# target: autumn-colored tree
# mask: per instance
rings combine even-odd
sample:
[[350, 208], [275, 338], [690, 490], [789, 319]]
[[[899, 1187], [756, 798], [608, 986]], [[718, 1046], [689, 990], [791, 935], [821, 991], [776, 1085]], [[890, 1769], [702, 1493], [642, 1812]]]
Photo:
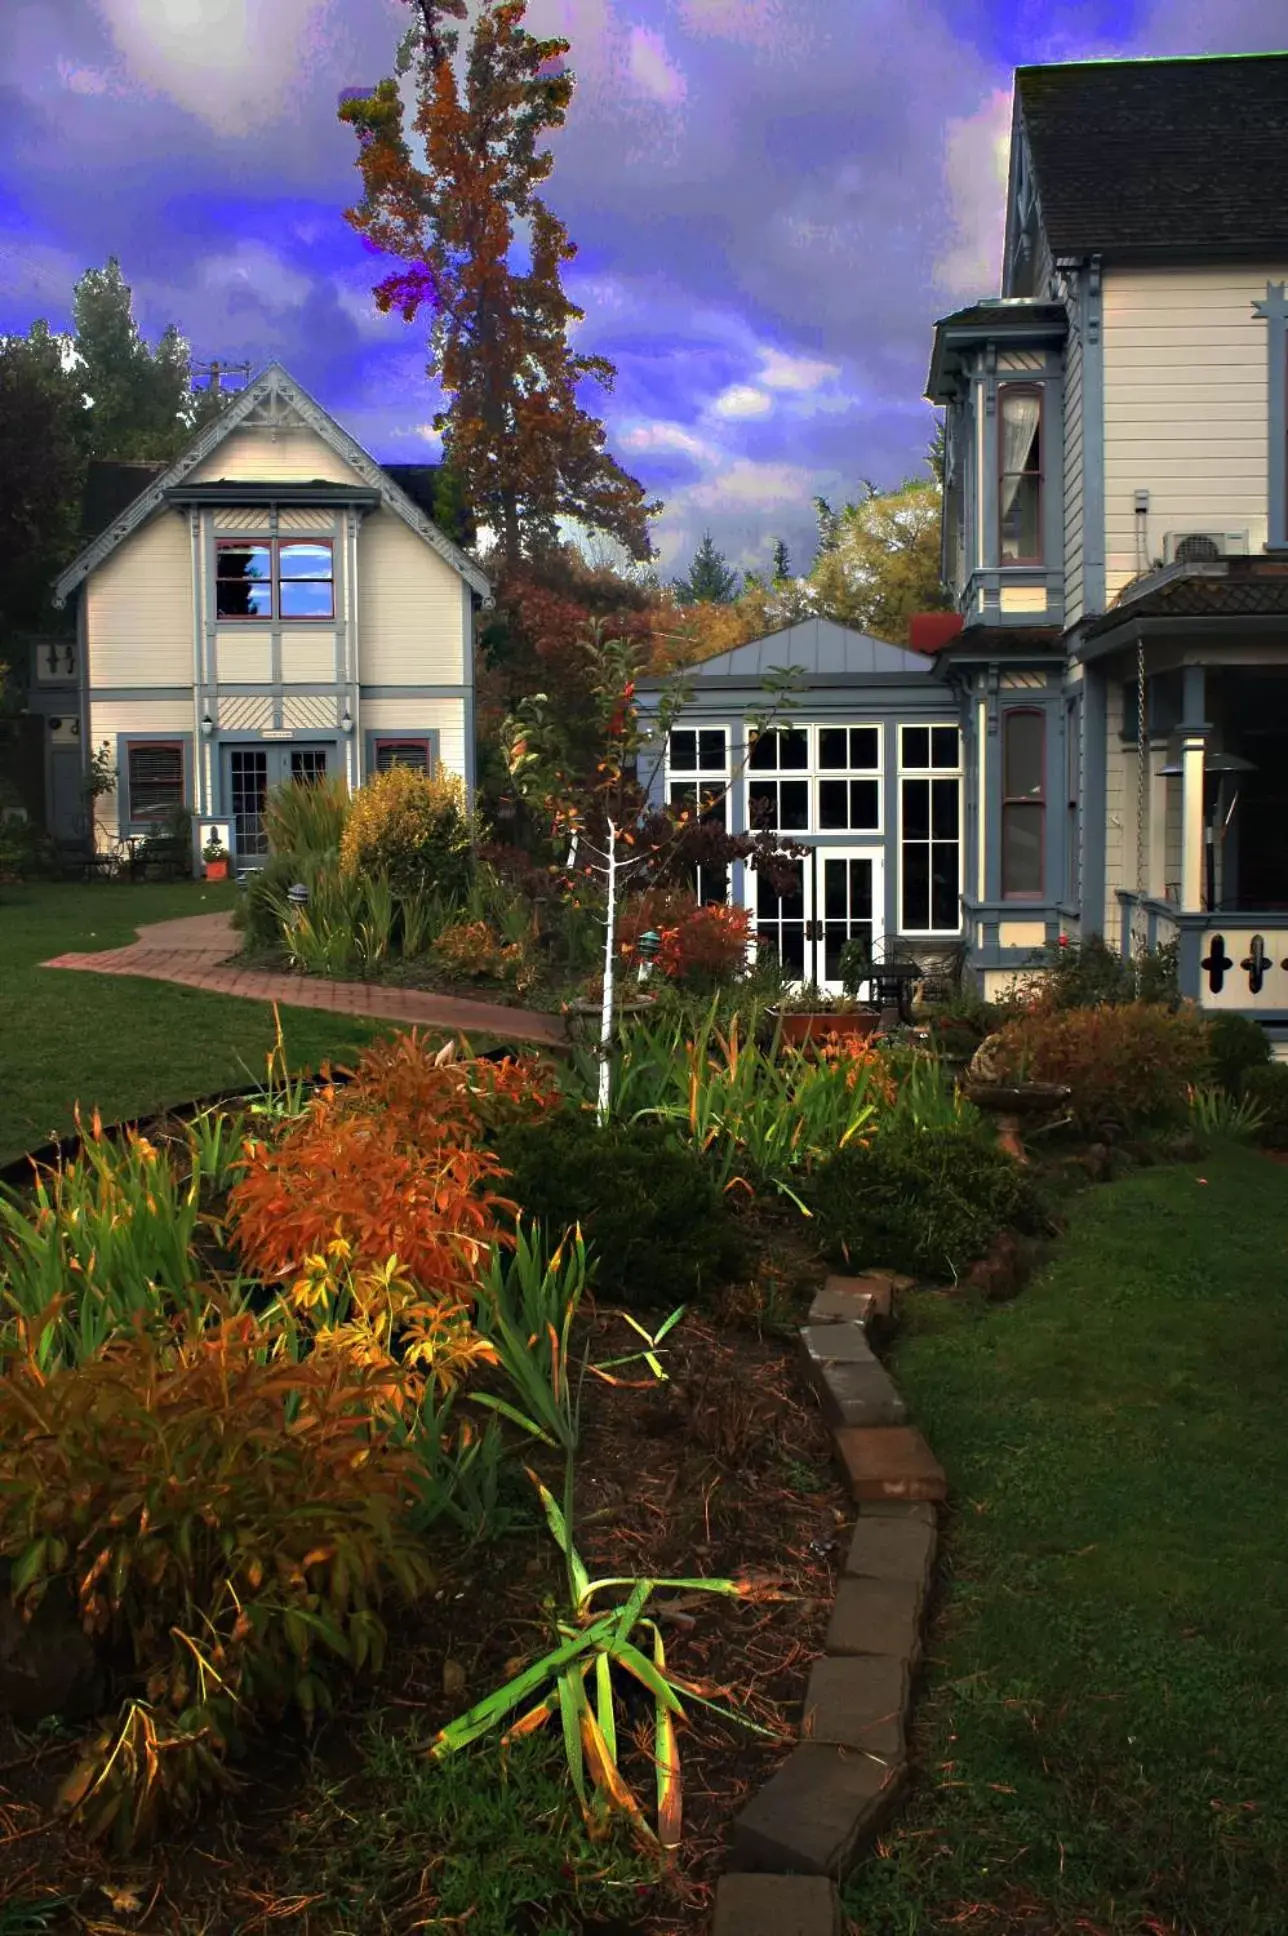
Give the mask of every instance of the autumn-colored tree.
[[918, 611], [946, 609], [950, 600], [940, 581], [941, 490], [933, 480], [914, 479], [885, 494], [868, 485], [861, 500], [835, 511], [822, 499], [817, 500], [821, 548], [809, 580], [817, 612], [839, 623], [897, 643], [907, 642], [909, 617]]
[[[428, 371], [449, 399], [433, 423], [443, 434], [444, 454], [475, 513], [496, 532], [507, 571], [554, 541], [561, 516], [617, 538], [634, 558], [652, 555], [647, 520], [659, 508], [605, 450], [605, 428], [577, 403], [577, 385], [589, 377], [610, 388], [616, 371], [604, 357], [573, 354], [567, 328], [585, 314], [562, 291], [561, 268], [577, 254], [564, 226], [536, 191], [554, 166], [551, 152], [537, 148], [543, 132], [563, 125], [575, 80], [563, 63], [568, 41], [536, 38], [522, 28], [527, 0], [483, 0], [473, 27], [461, 85], [453, 62], [458, 36], [445, 20], [466, 18], [465, 0], [410, 0], [416, 20], [398, 55], [398, 72], [416, 71], [417, 104], [410, 131], [424, 144], [425, 166], [415, 161], [396, 79], [383, 80], [372, 95], [343, 101], [339, 114], [357, 133], [364, 199], [345, 216], [373, 248], [402, 261], [374, 290], [377, 305], [413, 320], [424, 306], [430, 311]], [[529, 260], [526, 270], [512, 260], [517, 224], [525, 228]]]

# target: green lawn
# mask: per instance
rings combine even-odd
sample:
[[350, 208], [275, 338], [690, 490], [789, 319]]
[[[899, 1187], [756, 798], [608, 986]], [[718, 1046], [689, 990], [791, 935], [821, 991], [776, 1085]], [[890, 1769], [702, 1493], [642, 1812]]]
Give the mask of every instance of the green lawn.
[[860, 1936], [1082, 1932], [1084, 1936], [1283, 1936], [1288, 1924], [1288, 1563], [1283, 1531], [1288, 1490], [1288, 1171], [1255, 1154], [1231, 1153], [1194, 1167], [1151, 1170], [1079, 1198], [1055, 1264], [1012, 1305], [972, 1311], [946, 1302], [925, 1306], [895, 1356], [895, 1377], [949, 1474], [954, 1511], [944, 1548], [948, 1589], [933, 1633], [915, 1732], [917, 1772], [908, 1803], [845, 1894]]
[[[249, 1071], [260, 1077], [274, 1032], [271, 1006], [154, 981], [45, 969], [39, 963], [62, 952], [103, 950], [133, 942], [137, 925], [234, 906], [238, 891], [234, 885], [183, 882], [178, 884], [40, 884], [0, 888], [0, 1163], [72, 1128], [72, 1104], [97, 1105], [108, 1123], [235, 1085]], [[344, 1058], [388, 1024], [305, 1009], [282, 1009], [287, 1048], [297, 1069]]]

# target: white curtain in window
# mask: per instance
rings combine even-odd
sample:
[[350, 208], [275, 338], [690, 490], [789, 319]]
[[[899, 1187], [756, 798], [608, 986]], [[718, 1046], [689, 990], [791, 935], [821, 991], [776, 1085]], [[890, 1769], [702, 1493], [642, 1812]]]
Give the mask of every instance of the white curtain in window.
[[1040, 420], [1040, 400], [1036, 395], [1025, 393], [1011, 393], [1003, 399], [1002, 426], [1002, 497], [1001, 508], [1003, 519], [1010, 512], [1019, 489], [1021, 475], [1027, 467], [1029, 455]]

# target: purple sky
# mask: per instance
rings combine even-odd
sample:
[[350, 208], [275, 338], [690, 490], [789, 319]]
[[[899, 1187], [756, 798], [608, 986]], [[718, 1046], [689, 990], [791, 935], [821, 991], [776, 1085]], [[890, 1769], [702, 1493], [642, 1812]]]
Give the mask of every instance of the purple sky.
[[[567, 285], [587, 313], [578, 345], [611, 357], [620, 373], [611, 397], [589, 387], [584, 400], [608, 423], [611, 448], [668, 507], [653, 529], [664, 575], [685, 564], [705, 526], [738, 565], [766, 566], [774, 536], [786, 537], [798, 570], [813, 557], [813, 495], [843, 501], [865, 477], [887, 485], [920, 466], [931, 425], [922, 396], [933, 319], [966, 298], [996, 291], [1012, 68], [1016, 63], [1097, 56], [1270, 50], [1283, 45], [1283, 0], [680, 0], [530, 0], [529, 27], [567, 35], [578, 84], [546, 194], [581, 248]], [[353, 134], [335, 119], [338, 91], [388, 74], [408, 10], [394, 0], [0, 0], [0, 330], [24, 330], [38, 315], [66, 327], [76, 276], [117, 253], [150, 335], [174, 319], [200, 359], [281, 360], [375, 455], [392, 462], [437, 454], [421, 326], [377, 316], [369, 294], [380, 268], [340, 217], [358, 191]]]

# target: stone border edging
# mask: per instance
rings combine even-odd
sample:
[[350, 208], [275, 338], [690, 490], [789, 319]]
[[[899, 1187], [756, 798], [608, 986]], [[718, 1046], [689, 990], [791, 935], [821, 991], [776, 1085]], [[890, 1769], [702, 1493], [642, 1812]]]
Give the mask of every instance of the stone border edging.
[[814, 1300], [800, 1341], [859, 1514], [838, 1588], [823, 1654], [812, 1666], [798, 1745], [736, 1818], [732, 1833], [731, 1870], [718, 1881], [712, 1936], [840, 1936], [842, 1921], [837, 1886], [854, 1866], [861, 1845], [888, 1816], [907, 1773], [907, 1729], [937, 1546], [937, 1504], [947, 1498], [946, 1477], [920, 1433], [908, 1423], [904, 1403], [868, 1340], [893, 1323], [896, 1296], [913, 1281], [889, 1272], [871, 1271], [858, 1278], [831, 1275]]

